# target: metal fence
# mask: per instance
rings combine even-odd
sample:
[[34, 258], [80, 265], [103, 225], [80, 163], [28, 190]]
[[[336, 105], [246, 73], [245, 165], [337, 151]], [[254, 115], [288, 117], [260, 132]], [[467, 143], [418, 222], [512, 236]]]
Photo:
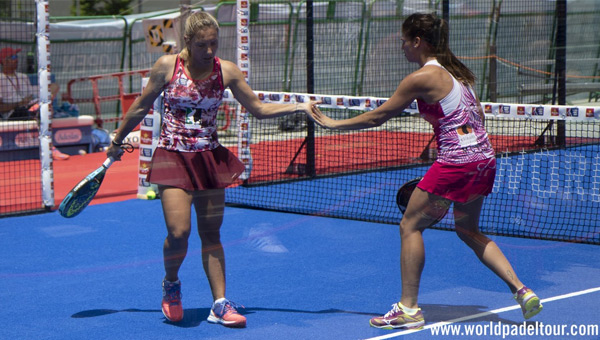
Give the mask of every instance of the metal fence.
[[[514, 102], [551, 102], [555, 68], [557, 19], [555, 1], [480, 0], [466, 1], [450, 1], [448, 17], [450, 22], [452, 49], [478, 76], [478, 91], [482, 100], [502, 100]], [[320, 93], [389, 96], [403, 77], [415, 69], [403, 60], [399, 40], [401, 21], [413, 11], [431, 11], [442, 15], [442, 1], [416, 0], [338, 0], [340, 1], [313, 1], [314, 23], [312, 29], [314, 52], [314, 91]], [[148, 53], [142, 23], [146, 19], [179, 14], [179, 8], [168, 11], [128, 16], [94, 17], [51, 17], [50, 38], [53, 77], [63, 90], [71, 79], [95, 75], [150, 68], [162, 53]], [[251, 3], [251, 84], [255, 89], [302, 92], [307, 90], [306, 53], [306, 2], [267, 1]], [[567, 79], [570, 95], [577, 95], [575, 99], [597, 99], [600, 50], [600, 37], [594, 32], [600, 11], [600, 4], [593, 0], [568, 1], [567, 52]], [[35, 52], [34, 0], [22, 1], [0, 19], [0, 45], [23, 49], [21, 71], [35, 69], [26, 64], [26, 56]], [[206, 9], [218, 18], [222, 26], [219, 55], [235, 62], [235, 2], [225, 2]], [[119, 102], [105, 103], [102, 111], [108, 115], [117, 116], [121, 115]], [[100, 84], [100, 96], [116, 92], [114, 80], [107, 80], [106, 84]], [[80, 83], [79, 96], [87, 98], [92, 89]], [[125, 85], [133, 93], [139, 90], [139, 81], [135, 79]], [[92, 103], [79, 105], [82, 113], [94, 113]]]
[[[595, 102], [599, 99], [600, 36], [596, 32], [600, 9], [600, 2], [595, 0], [548, 1], [527, 0], [339, 0], [335, 1], [251, 1], [250, 6], [250, 83], [253, 89], [265, 91], [310, 92], [325, 94], [389, 97], [402, 79], [417, 68], [404, 60], [400, 46], [400, 28], [404, 18], [415, 11], [434, 12], [449, 20], [451, 47], [456, 55], [475, 72], [478, 80], [476, 89], [482, 100], [521, 103], [549, 103], [558, 101], [560, 67], [565, 67], [562, 79], [568, 102]], [[149, 69], [164, 52], [148, 52], [144, 22], [150, 19], [174, 18], [180, 13], [179, 7], [171, 10], [126, 16], [94, 17], [50, 17], [50, 52], [52, 81], [60, 85], [61, 90], [55, 106], [69, 101], [78, 103], [80, 115], [96, 116], [96, 124], [108, 130], [114, 129], [123, 113], [123, 93], [138, 93], [141, 86], [140, 77], [145, 73], [129, 72]], [[0, 12], [0, 48], [8, 47], [22, 50], [18, 55], [19, 71], [29, 75], [33, 83], [37, 80], [36, 19], [36, 0], [3, 1]], [[224, 1], [215, 6], [192, 8], [212, 12], [221, 23], [219, 57], [236, 62], [236, 2]], [[557, 9], [559, 2], [568, 5], [563, 17]], [[563, 66], [557, 52], [566, 52]], [[309, 3], [312, 15], [309, 21], [307, 13]], [[96, 101], [100, 97], [111, 100]], [[268, 122], [276, 127], [278, 122]]]

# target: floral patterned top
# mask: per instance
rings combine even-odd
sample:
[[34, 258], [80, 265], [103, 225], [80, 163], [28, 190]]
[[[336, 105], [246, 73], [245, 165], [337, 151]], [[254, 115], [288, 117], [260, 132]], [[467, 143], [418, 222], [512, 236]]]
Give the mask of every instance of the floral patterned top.
[[176, 61], [175, 70], [172, 78], [165, 88], [164, 93], [165, 103], [162, 126], [158, 143], [158, 147], [171, 151], [190, 152], [200, 152], [214, 149], [219, 146], [217, 135], [217, 112], [222, 100], [224, 91], [223, 78], [220, 60], [215, 57], [213, 69], [210, 75], [204, 79], [199, 80], [193, 79], [186, 73], [183, 60], [178, 56]]

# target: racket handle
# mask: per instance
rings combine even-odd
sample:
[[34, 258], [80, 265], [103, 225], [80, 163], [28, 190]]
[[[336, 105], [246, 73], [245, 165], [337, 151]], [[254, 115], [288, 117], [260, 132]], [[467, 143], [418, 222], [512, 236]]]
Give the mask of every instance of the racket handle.
[[111, 166], [114, 161], [114, 158], [112, 157], [108, 157], [103, 163], [102, 165], [107, 169]]

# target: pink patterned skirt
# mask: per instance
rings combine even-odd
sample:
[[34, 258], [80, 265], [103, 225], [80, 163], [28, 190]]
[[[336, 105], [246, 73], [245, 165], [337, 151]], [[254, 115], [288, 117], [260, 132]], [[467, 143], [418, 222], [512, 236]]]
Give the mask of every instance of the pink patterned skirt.
[[450, 164], [435, 162], [427, 172], [417, 186], [421, 189], [428, 192], [448, 199], [455, 202], [465, 203], [479, 196], [487, 196], [493, 189], [496, 172], [496, 162], [495, 158], [491, 158], [480, 161], [464, 164]]
[[197, 152], [187, 152], [169, 151], [162, 148], [156, 148], [153, 155], [149, 172], [147, 176], [148, 181], [155, 184], [175, 187], [191, 191], [214, 189], [221, 189], [233, 184], [236, 179], [240, 176], [245, 169], [244, 164], [229, 150], [222, 145], [212, 150]]

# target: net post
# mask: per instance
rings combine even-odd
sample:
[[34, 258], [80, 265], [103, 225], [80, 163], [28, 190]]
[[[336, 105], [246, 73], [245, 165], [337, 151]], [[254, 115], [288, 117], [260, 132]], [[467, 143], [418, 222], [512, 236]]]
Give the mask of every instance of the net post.
[[39, 146], [41, 165], [42, 199], [44, 207], [48, 209], [55, 205], [54, 194], [54, 177], [51, 148], [52, 138], [52, 119], [53, 113], [51, 93], [49, 85], [51, 77], [50, 68], [50, 50], [49, 27], [49, 2], [45, 0], [36, 0], [36, 20], [37, 26], [36, 39], [36, 43], [38, 62], [38, 82], [39, 86], [38, 91], [40, 107], [39, 138]]
[[[567, 0], [557, 0], [556, 5], [557, 26], [556, 41], [556, 65], [555, 67], [557, 80], [558, 104], [561, 105], [566, 105], [566, 56], [567, 34]], [[557, 144], [560, 146], [566, 146], [566, 122], [560, 119], [557, 123]]]
[[[138, 178], [137, 199], [148, 199], [148, 192], [153, 191], [158, 195], [158, 186], [147, 181], [147, 175], [149, 171], [152, 158], [157, 146], [160, 133], [161, 116], [164, 112], [164, 93], [161, 93], [158, 98], [154, 101], [152, 107], [142, 121], [140, 125], [139, 155], [138, 158]], [[141, 92], [147, 85], [150, 77], [143, 77], [141, 80]]]
[[[250, 35], [249, 31], [250, 23], [250, 1], [246, 0], [236, 0], [236, 15], [237, 65], [244, 75], [245, 81], [250, 84]], [[238, 143], [238, 158], [245, 164], [245, 170], [239, 177], [246, 185], [251, 174], [253, 162], [250, 145], [251, 139], [251, 124], [249, 113], [244, 106], [239, 105], [237, 111]]]
[[[307, 58], [306, 62], [307, 66], [307, 91], [310, 95], [314, 93], [314, 48], [313, 15], [313, 0], [308, 0], [306, 3], [306, 42]], [[307, 122], [306, 155], [306, 174], [311, 177], [316, 176], [315, 163], [315, 124], [310, 118], [306, 117]]]

